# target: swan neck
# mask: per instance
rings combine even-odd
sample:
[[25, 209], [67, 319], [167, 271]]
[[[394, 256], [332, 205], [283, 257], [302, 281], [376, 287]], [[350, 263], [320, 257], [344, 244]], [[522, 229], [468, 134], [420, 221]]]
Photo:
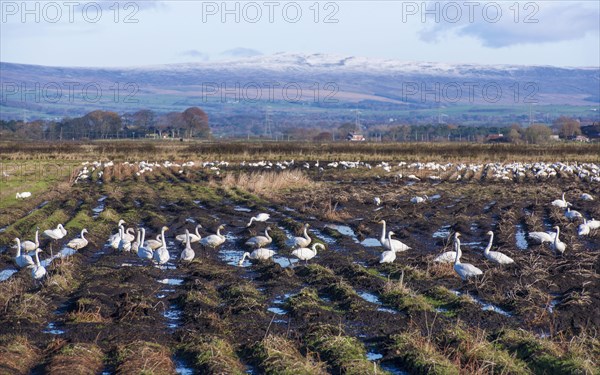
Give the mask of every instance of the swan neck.
[[196, 226], [195, 228], [195, 232], [196, 236], [198, 236], [200, 239], [201, 237], [199, 233], [199, 226]]
[[38, 254], [39, 254], [36, 248], [35, 254], [36, 264], [39, 268], [41, 265]]
[[35, 237], [35, 241], [36, 247], [39, 247], [39, 230], [36, 230]]
[[455, 264], [460, 264], [460, 258], [462, 254], [461, 253], [460, 245], [460, 241], [457, 237], [455, 240], [456, 253]]
[[306, 227], [305, 225], [303, 234], [305, 239], [310, 240], [310, 236], [309, 238], [307, 231], [307, 225]]
[[381, 242], [384, 242], [386, 233], [386, 224], [385, 220], [382, 220], [382, 225], [383, 225], [382, 229]]
[[81, 232], [81, 238], [84, 239], [85, 239], [84, 234], [85, 236], [85, 233], [83, 229]]
[[17, 257], [21, 256], [21, 244], [20, 239], [17, 238], [16, 240], [17, 244]]
[[143, 244], [145, 239], [145, 229], [143, 228], [141, 228], [141, 236], [140, 243], [139, 243], [141, 248], [142, 246], [143, 248]]
[[272, 238], [270, 237], [267, 229], [265, 229], [265, 237], [270, 241], [272, 241]]
[[488, 254], [491, 249], [493, 242], [493, 232], [490, 236], [490, 238], [487, 246], [484, 251], [485, 254]]

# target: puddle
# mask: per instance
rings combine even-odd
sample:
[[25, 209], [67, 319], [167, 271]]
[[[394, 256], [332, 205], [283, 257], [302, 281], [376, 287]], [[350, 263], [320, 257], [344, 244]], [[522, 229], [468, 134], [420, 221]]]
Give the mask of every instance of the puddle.
[[166, 279], [158, 280], [159, 283], [169, 285], [176, 285], [178, 286], [183, 284], [183, 279], [180, 279], [175, 278], [171, 279]]
[[[328, 235], [317, 229], [313, 229], [313, 231], [317, 236], [320, 239], [324, 242], [330, 245], [333, 244], [334, 244], [338, 241], [336, 239]], [[308, 247], [311, 247], [313, 243], [311, 242], [310, 246]]]
[[474, 232], [478, 230], [479, 227], [477, 223], [472, 223], [470, 226], [470, 231]]
[[358, 294], [361, 298], [370, 303], [380, 305], [382, 304], [378, 297], [375, 295], [371, 293], [364, 291], [362, 292], [358, 292]]
[[385, 312], [388, 313], [393, 314], [397, 314], [398, 312], [397, 311], [390, 308], [385, 307], [381, 306], [383, 304], [382, 303], [377, 296], [369, 292], [364, 291], [356, 293], [361, 297], [361, 298], [370, 303], [372, 303], [378, 305], [377, 311]]
[[61, 335], [65, 333], [65, 331], [60, 329], [56, 328], [56, 323], [52, 322], [51, 322], [45, 327], [47, 328], [43, 331], [41, 332], [45, 333], [49, 333], [55, 335]]
[[295, 258], [288, 258], [284, 256], [277, 256], [277, 255], [272, 258], [275, 263], [279, 264], [282, 268], [286, 268], [299, 262], [299, 260]]
[[496, 205], [497, 202], [496, 201], [492, 201], [489, 203], [485, 206], [484, 205], [484, 210], [487, 211], [491, 209], [494, 205]]
[[285, 206], [284, 205], [284, 210], [290, 212], [296, 212], [296, 210], [292, 208]]
[[273, 301], [274, 304], [279, 305], [284, 304], [287, 299], [292, 295], [291, 293], [287, 293], [282, 296], [275, 299]]
[[60, 258], [71, 256], [77, 253], [77, 251], [73, 249], [66, 247], [62, 249], [56, 254], [50, 257], [40, 261], [40, 264], [45, 267], [49, 266], [55, 259]]
[[163, 314], [167, 321], [167, 327], [171, 329], [173, 329], [177, 328], [180, 324], [181, 316], [182, 316], [182, 312], [176, 304], [171, 304], [170, 306]]
[[371, 351], [369, 352], [367, 352], [366, 356], [368, 361], [375, 361], [380, 359], [383, 358], [383, 355], [379, 353]]
[[25, 216], [27, 216], [40, 209], [47, 205], [49, 202], [50, 201], [45, 201], [33, 209], [28, 212]]
[[480, 305], [482, 310], [485, 311], [491, 311], [502, 315], [508, 317], [513, 317], [512, 313], [508, 312], [493, 304], [484, 301], [467, 293], [466, 294], [456, 290], [451, 290], [455, 295], [460, 296], [465, 295], [473, 301]]
[[241, 212], [252, 212], [252, 209], [240, 206], [235, 206], [234, 209], [234, 211]]
[[382, 246], [380, 241], [378, 239], [374, 238], [368, 238], [359, 243], [366, 247], [380, 247]]
[[[234, 266], [238, 266], [238, 262], [242, 257], [245, 251], [243, 250], [237, 250], [229, 249], [231, 250], [221, 249], [218, 253], [218, 258], [223, 261], [230, 265]], [[252, 265], [252, 262], [245, 261], [240, 267], [248, 267]]]
[[1, 228], [0, 229], [0, 233], [1, 233], [5, 232], [8, 227], [8, 226], [8, 225]]
[[528, 248], [528, 243], [526, 239], [526, 232], [523, 224], [522, 223], [515, 225], [516, 229], [515, 235], [516, 241], [516, 245], [518, 249], [523, 250], [527, 250]]
[[0, 282], [8, 279], [14, 274], [19, 271], [15, 269], [6, 269], [1, 271], [0, 272]]
[[96, 218], [104, 211], [105, 207], [104, 200], [108, 197], [106, 196], [102, 196], [102, 197], [97, 200], [97, 201], [99, 204], [99, 205], [92, 209], [93, 213], [93, 218]]
[[352, 237], [355, 243], [359, 242], [354, 231], [351, 227], [345, 225], [331, 224], [326, 224], [325, 226], [326, 228], [330, 228], [337, 231], [341, 234], [347, 236]]
[[196, 220], [190, 217], [189, 217], [184, 221], [194, 224], [196, 223]]
[[286, 311], [278, 307], [270, 306], [272, 307], [267, 308], [267, 312], [268, 311], [275, 314], [280, 315], [285, 315], [286, 313]]
[[384, 307], [381, 307], [377, 308], [377, 311], [384, 312], [392, 314], [398, 314], [398, 312], [397, 311], [390, 308]]
[[175, 370], [176, 374], [183, 375], [192, 375], [194, 374], [194, 370], [188, 366], [188, 365], [184, 359], [177, 356], [173, 356], [173, 361], [175, 365]]
[[411, 375], [407, 372], [402, 370], [394, 364], [392, 363], [381, 363], [380, 366], [381, 369], [393, 375]]
[[433, 233], [432, 237], [435, 238], [448, 238], [450, 235], [451, 225], [444, 225], [435, 232]]
[[434, 195], [429, 197], [429, 200], [437, 200], [441, 198], [441, 195], [440, 194], [436, 194]]
[[560, 302], [560, 294], [554, 293], [552, 293], [551, 296], [554, 297], [550, 302], [547, 308], [548, 312], [551, 314], [553, 314], [556, 307]]

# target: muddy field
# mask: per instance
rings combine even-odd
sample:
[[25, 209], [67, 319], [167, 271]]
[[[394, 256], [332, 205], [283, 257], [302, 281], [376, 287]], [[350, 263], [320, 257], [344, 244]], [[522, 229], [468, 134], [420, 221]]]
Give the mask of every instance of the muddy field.
[[[566, 199], [587, 218], [600, 218], [600, 183], [562, 173], [543, 180], [530, 173], [495, 179], [492, 170], [474, 172], [453, 167], [442, 172], [404, 171], [404, 177], [375, 168], [305, 168], [298, 160], [293, 166], [275, 172], [248, 166], [205, 165], [144, 168], [120, 163], [91, 172], [84, 180], [73, 174], [69, 182], [57, 183], [24, 201], [4, 201], [0, 222], [0, 374], [174, 374], [382, 374], [456, 374], [460, 373], [543, 374], [599, 374], [600, 361], [600, 313], [600, 229], [592, 230], [588, 236], [577, 236], [579, 221], [567, 220], [562, 209], [548, 205], [566, 191]], [[152, 239], [164, 224], [171, 261], [160, 267], [127, 252], [120, 252], [107, 245], [108, 236], [116, 232], [119, 219], [125, 219], [127, 227], [144, 227]], [[69, 234], [57, 243], [41, 237], [42, 259], [47, 261], [48, 276], [40, 282], [33, 281], [28, 269], [15, 272], [13, 238], [32, 239], [36, 229], [53, 228], [62, 222]], [[192, 244], [197, 257], [190, 265], [177, 262], [183, 248], [174, 237], [201, 224], [200, 235], [207, 236], [225, 223], [226, 242], [215, 250]], [[452, 235], [461, 232], [463, 260], [483, 269], [484, 275], [464, 282], [454, 272], [453, 267], [432, 262], [436, 255], [452, 249]], [[269, 225], [276, 255], [269, 261], [239, 263], [247, 239], [262, 232]], [[293, 258], [285, 239], [301, 234], [304, 223], [310, 224], [309, 236], [327, 247], [307, 263]], [[411, 250], [399, 252], [394, 264], [379, 264], [382, 219]], [[537, 245], [528, 240], [528, 231], [550, 231], [558, 224], [568, 249], [559, 257], [547, 245]], [[482, 253], [491, 229], [495, 235], [493, 250], [502, 251], [516, 261], [513, 265], [498, 266], [486, 260]], [[85, 228], [89, 229], [89, 245], [76, 253], [66, 250], [63, 245]], [[249, 218], [261, 212], [270, 213], [271, 219], [246, 227]], [[409, 200], [426, 194], [430, 200], [416, 205]], [[584, 192], [596, 197], [593, 202], [578, 199]], [[378, 206], [373, 201], [376, 196], [383, 202]]]

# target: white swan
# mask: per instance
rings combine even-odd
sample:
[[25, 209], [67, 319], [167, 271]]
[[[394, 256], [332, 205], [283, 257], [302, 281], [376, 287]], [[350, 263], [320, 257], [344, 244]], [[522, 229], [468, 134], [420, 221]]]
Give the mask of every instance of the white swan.
[[141, 235], [140, 244], [138, 248], [137, 253], [138, 257], [142, 259], [146, 259], [150, 260], [153, 259], [153, 250], [149, 247], [144, 246], [145, 232], [145, 230], [142, 226], [141, 231]]
[[85, 233], [88, 233], [87, 229], [83, 228], [80, 235], [81, 238], [75, 238], [68, 242], [66, 246], [75, 250], [79, 250], [83, 248], [88, 245], [88, 241], [84, 236]]
[[493, 240], [494, 235], [492, 231], [488, 231], [487, 233], [490, 237], [489, 242], [487, 246], [484, 250], [484, 256], [489, 260], [496, 263], [501, 264], [509, 264], [514, 263], [514, 260], [508, 256], [500, 252], [494, 251], [490, 251], [492, 246]]
[[428, 200], [428, 196], [426, 195], [422, 196], [424, 197], [418, 196], [414, 196], [416, 197], [411, 198], [410, 202], [413, 203], [417, 204], [418, 203], [422, 203]]
[[580, 199], [586, 201], [592, 201], [594, 200], [593, 196], [587, 193], [583, 193], [580, 195]]
[[[382, 233], [380, 239], [380, 241], [384, 248], [391, 250], [391, 248], [390, 243], [389, 243], [387, 238], [385, 238], [386, 232], [386, 221], [382, 219], [379, 223], [383, 225], [382, 229]], [[392, 239], [393, 244], [393, 248], [394, 248], [396, 252], [405, 251], [406, 251], [412, 248], [398, 240]]]
[[44, 266], [41, 265], [38, 254], [43, 251], [39, 248], [35, 250], [35, 261], [36, 263], [31, 270], [31, 274], [33, 278], [33, 279], [38, 280], [42, 279], [46, 274], [47, 272]]
[[20, 239], [18, 238], [14, 238], [17, 243], [17, 253], [15, 258], [15, 262], [19, 268], [23, 268], [27, 267], [34, 266], [34, 262], [30, 255], [24, 254], [22, 254], [21, 250], [21, 246]]
[[570, 208], [567, 208], [567, 210], [565, 213], [565, 217], [570, 220], [575, 220], [579, 218], [582, 218], [583, 216], [581, 213], [575, 210], [571, 210]]
[[269, 249], [263, 248], [259, 248], [257, 249], [256, 249], [250, 253], [249, 252], [245, 252], [240, 260], [239, 259], [238, 265], [241, 266], [247, 257], [248, 258], [254, 260], [265, 260], [270, 259], [274, 254], [275, 256], [275, 251]]
[[471, 264], [467, 263], [460, 263], [461, 252], [460, 245], [460, 241], [457, 236], [455, 236], [456, 246], [456, 255], [454, 267], [455, 272], [460, 276], [462, 280], [466, 280], [471, 277], [483, 274], [483, 271]]
[[16, 193], [16, 199], [23, 199], [31, 197], [31, 192], [24, 192], [20, 193]]
[[444, 263], [452, 263], [455, 261], [456, 257], [457, 240], [460, 235], [457, 231], [454, 235], [453, 247], [454, 251], [448, 251], [441, 254], [433, 260], [435, 261], [433, 262]]
[[558, 199], [551, 202], [551, 205], [562, 208], [566, 208], [571, 205], [571, 204], [566, 201], [565, 198], [565, 194], [563, 191], [562, 195], [562, 199]]
[[136, 240], [131, 244], [131, 251], [137, 253], [137, 252], [139, 249], [141, 238], [141, 232], [139, 228], [138, 228], [136, 236]]
[[132, 228], [126, 228], [128, 229], [124, 230], [124, 235], [123, 235], [126, 241], [130, 242], [130, 243], [135, 241], [135, 230]]
[[54, 240], [58, 240], [63, 238], [66, 234], [67, 233], [62, 224], [58, 224], [57, 228], [53, 229], [49, 229], [44, 231], [43, 234], [50, 238]]
[[187, 236], [186, 242], [186, 246], [185, 248], [180, 255], [180, 259], [181, 261], [190, 262], [194, 259], [195, 255], [194, 251], [191, 247], [191, 236], [189, 232], [190, 231], [186, 229], [186, 238]]
[[556, 231], [556, 235], [553, 242], [552, 241], [552, 246], [551, 246], [553, 250], [561, 253], [562, 255], [566, 249], [566, 244], [559, 239], [559, 236], [560, 230], [558, 226], [553, 227]]
[[217, 228], [217, 232], [204, 238], [200, 241], [200, 244], [205, 247], [210, 247], [214, 249], [224, 243], [226, 239], [226, 237], [219, 232], [224, 229], [225, 225], [223, 224], [222, 224]]
[[125, 236], [124, 229], [122, 226], [120, 229], [120, 234], [121, 238], [118, 246], [118, 250], [127, 252], [131, 251], [131, 242], [126, 239]]
[[264, 213], [260, 213], [256, 216], [251, 218], [249, 222], [246, 226], [246, 227], [250, 227], [251, 226], [253, 221], [259, 222], [263, 222], [267, 221], [270, 217], [270, 214]]
[[600, 227], [600, 220], [595, 220], [593, 217], [592, 219], [587, 221], [587, 224], [590, 229], [599, 229]]
[[50, 251], [52, 255], [52, 246], [53, 242], [63, 238], [67, 233], [66, 229], [64, 228], [62, 224], [58, 224], [57, 228], [46, 230], [42, 233], [53, 240], [50, 246]]
[[164, 264], [168, 262], [170, 258], [170, 255], [167, 249], [166, 245], [166, 241], [163, 241], [163, 242], [162, 246], [155, 250], [153, 256], [154, 261], [160, 265]]
[[144, 242], [144, 246], [149, 248], [153, 250], [155, 250], [162, 246], [165, 236], [165, 232], [169, 229], [166, 225], [161, 228], [161, 234], [157, 235], [156, 239], [150, 239]]
[[301, 237], [294, 237], [290, 239], [287, 240], [286, 243], [289, 247], [294, 248], [298, 247], [300, 248], [304, 248], [308, 247], [312, 240], [307, 231], [310, 226], [307, 222], [305, 225], [304, 223], [303, 236]]
[[315, 257], [317, 254], [317, 248], [319, 247], [323, 249], [322, 250], [326, 249], [324, 245], [320, 243], [314, 243], [311, 248], [303, 247], [295, 249], [291, 254], [297, 258], [306, 262], [311, 259]]
[[584, 223], [580, 224], [578, 227], [578, 235], [580, 236], [589, 235], [590, 231], [590, 228], [586, 219], [584, 219]]
[[29, 241], [25, 241], [21, 243], [21, 249], [25, 251], [29, 252], [33, 251], [39, 247], [39, 228], [37, 228], [35, 234], [35, 242]]
[[120, 219], [117, 226], [117, 233], [113, 234], [109, 237], [108, 242], [112, 248], [116, 250], [118, 249], [118, 245], [120, 241], [121, 238], [120, 233], [120, 227], [126, 222], [122, 219]]
[[260, 248], [268, 245], [272, 243], [272, 238], [269, 236], [268, 231], [272, 229], [268, 226], [265, 230], [265, 235], [263, 236], [257, 236], [251, 237], [247, 242], [246, 240], [245, 245], [250, 246], [248, 247]]
[[187, 233], [178, 235], [175, 237], [177, 241], [184, 243], [188, 242], [187, 241], [186, 237], [189, 233], [189, 239], [190, 243], [194, 243], [199, 242], [202, 238], [199, 232], [199, 229], [203, 227], [199, 223], [195, 228], [195, 233], [190, 234], [188, 230], [186, 230], [186, 232]]
[[380, 259], [379, 263], [392, 263], [395, 261], [396, 257], [396, 252], [393, 248], [393, 242], [391, 238], [391, 236], [395, 234], [394, 233], [393, 231], [389, 231], [388, 234], [388, 240], [392, 245], [392, 250], [385, 251], [380, 255]]
[[531, 240], [539, 244], [543, 244], [544, 242], [548, 242], [552, 243], [553, 242], [556, 235], [556, 233], [552, 232], [531, 232], [527, 235]]
[[376, 197], [373, 200], [373, 201], [376, 206], [380, 206], [382, 202], [381, 199], [382, 198]]

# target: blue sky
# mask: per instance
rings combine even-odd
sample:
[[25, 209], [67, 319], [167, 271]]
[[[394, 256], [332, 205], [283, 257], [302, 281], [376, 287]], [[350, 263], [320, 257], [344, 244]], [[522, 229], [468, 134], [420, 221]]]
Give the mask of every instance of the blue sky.
[[0, 60], [6, 62], [61, 66], [91, 66], [106, 67], [211, 61], [279, 52], [328, 53], [345, 56], [360, 56], [406, 60], [457, 63], [508, 64], [600, 67], [600, 1], [473, 1], [466, 5], [465, 1], [447, 2], [397, 1], [321, 1], [282, 1], [228, 2], [216, 1], [120, 1], [117, 11], [113, 1], [77, 1], [79, 5], [62, 1], [28, 1], [24, 11], [21, 1], [0, 0]]

